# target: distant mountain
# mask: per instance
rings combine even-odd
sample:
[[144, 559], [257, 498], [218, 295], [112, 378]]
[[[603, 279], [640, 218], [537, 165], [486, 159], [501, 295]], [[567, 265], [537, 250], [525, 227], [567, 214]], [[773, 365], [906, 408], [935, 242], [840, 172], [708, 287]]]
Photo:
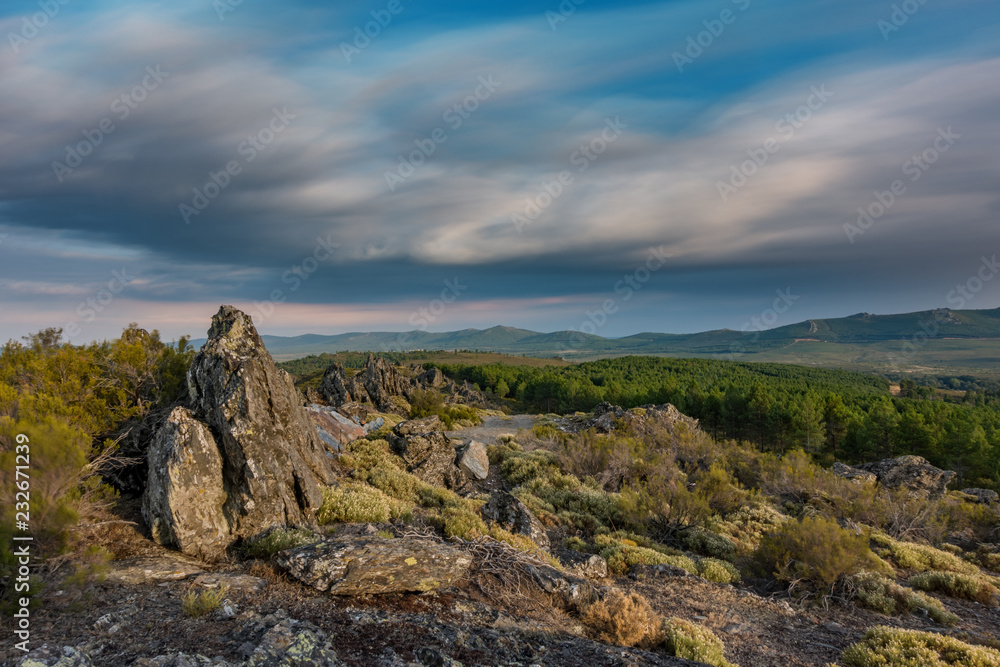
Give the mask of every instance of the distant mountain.
[[768, 330], [744, 332], [726, 329], [690, 334], [641, 333], [620, 338], [609, 338], [572, 331], [544, 333], [504, 326], [446, 332], [355, 332], [329, 336], [310, 334], [292, 337], [262, 335], [264, 343], [275, 358], [285, 360], [326, 352], [351, 351], [474, 350], [532, 356], [556, 356], [577, 360], [632, 354], [681, 356], [725, 356], [745, 360], [780, 361], [842, 367], [890, 366], [904, 360], [910, 365], [939, 365], [1000, 368], [1000, 308], [989, 310], [956, 310], [944, 309], [892, 315], [862, 313], [842, 318], [809, 320]]

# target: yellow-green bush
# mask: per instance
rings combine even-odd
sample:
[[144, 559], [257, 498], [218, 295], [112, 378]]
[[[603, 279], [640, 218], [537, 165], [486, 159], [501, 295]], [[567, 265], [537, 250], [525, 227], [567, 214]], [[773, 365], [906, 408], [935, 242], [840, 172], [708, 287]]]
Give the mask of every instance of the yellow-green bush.
[[715, 583], [727, 584], [740, 582], [741, 577], [739, 572], [733, 564], [723, 560], [712, 558], [701, 558], [697, 563], [697, 574], [702, 577]]
[[227, 587], [223, 586], [217, 589], [211, 589], [198, 592], [192, 590], [188, 591], [182, 599], [182, 609], [185, 615], [195, 618], [205, 615], [219, 608], [222, 604], [228, 591]]
[[722, 641], [710, 630], [685, 620], [677, 618], [669, 618], [663, 622], [664, 646], [671, 655], [681, 658], [705, 663], [719, 667], [734, 667], [724, 658], [724, 647]]
[[982, 576], [960, 574], [952, 572], [928, 571], [911, 576], [907, 583], [915, 589], [932, 592], [939, 592], [951, 597], [972, 600], [990, 607], [997, 607], [997, 596], [1000, 591]]
[[686, 549], [697, 554], [733, 562], [736, 557], [736, 544], [729, 538], [704, 528], [695, 528], [681, 534], [679, 543]]
[[880, 626], [867, 631], [860, 642], [851, 646], [842, 653], [843, 667], [1000, 667], [1000, 651], [979, 646], [974, 646], [953, 638], [933, 633]]
[[281, 551], [308, 544], [317, 540], [318, 536], [311, 530], [300, 528], [274, 528], [263, 536], [246, 544], [242, 550], [246, 557], [264, 559], [269, 558]]
[[765, 534], [773, 532], [790, 519], [766, 504], [743, 508], [724, 517], [713, 517], [708, 520], [706, 528], [733, 541], [739, 553], [748, 554], [757, 549], [761, 540]]
[[876, 552], [881, 556], [890, 558], [901, 569], [917, 572], [936, 571], [956, 572], [960, 574], [979, 575], [979, 569], [974, 565], [965, 561], [953, 554], [930, 546], [908, 542], [897, 541], [883, 534], [872, 534], [871, 541], [876, 547]]
[[848, 591], [861, 606], [888, 615], [910, 613], [918, 609], [925, 610], [930, 618], [939, 623], [950, 626], [958, 622], [959, 617], [946, 610], [940, 601], [917, 591], [901, 586], [885, 576], [875, 572], [863, 572], [849, 578], [845, 585]]
[[856, 534], [839, 526], [835, 521], [819, 517], [806, 517], [799, 521], [790, 521], [774, 532], [764, 536], [752, 558], [751, 569], [759, 576], [772, 577], [787, 584], [804, 583], [819, 590], [830, 590], [843, 577], [877, 567], [878, 563], [868, 546], [869, 538], [867, 534]]
[[362, 473], [378, 468], [393, 468], [404, 471], [405, 465], [402, 459], [391, 452], [389, 443], [384, 440], [377, 440], [359, 439], [348, 444], [345, 452], [340, 459], [341, 463], [347, 467]]
[[332, 487], [324, 490], [324, 500], [317, 514], [317, 521], [322, 524], [364, 522], [378, 523], [385, 522], [405, 516], [410, 509], [409, 505], [388, 496], [380, 490], [362, 483], [348, 482], [338, 487]]
[[[698, 569], [696, 564], [691, 558], [681, 555], [669, 555], [648, 547], [630, 546], [619, 541], [612, 541], [602, 548], [600, 554], [607, 562], [610, 573], [618, 575], [627, 573], [632, 566], [637, 564], [650, 565], [671, 565], [681, 568], [690, 573], [697, 573]], [[605, 536], [597, 536], [598, 540]]]

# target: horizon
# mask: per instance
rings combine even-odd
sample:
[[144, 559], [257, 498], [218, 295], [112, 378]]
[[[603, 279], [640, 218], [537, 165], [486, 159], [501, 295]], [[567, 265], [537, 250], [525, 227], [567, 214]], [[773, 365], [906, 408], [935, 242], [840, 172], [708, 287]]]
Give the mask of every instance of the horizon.
[[275, 8], [227, 1], [136, 5], [115, 0], [42, 6], [34, 0], [0, 8], [0, 118], [0, 339], [18, 339], [47, 327], [61, 327], [72, 343], [116, 338], [129, 321], [170, 338], [201, 337], [220, 302], [250, 312], [264, 334], [437, 331], [513, 326], [540, 332], [581, 331], [613, 339], [644, 333], [761, 330], [866, 312], [897, 314], [941, 308], [983, 310], [999, 307], [996, 218], [1000, 208], [999, 120], [1000, 6], [985, 0], [968, 0], [959, 8], [928, 3], [726, 0], [713, 7], [693, 0], [615, 3], [599, 0], [473, 6], [448, 0], [425, 3], [389, 0], [342, 8], [301, 0]]

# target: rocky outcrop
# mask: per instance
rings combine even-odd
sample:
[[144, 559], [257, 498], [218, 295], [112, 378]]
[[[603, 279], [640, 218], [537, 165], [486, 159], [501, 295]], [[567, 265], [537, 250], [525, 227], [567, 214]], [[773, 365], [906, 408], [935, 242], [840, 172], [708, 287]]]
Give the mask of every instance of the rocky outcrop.
[[489, 472], [489, 459], [485, 445], [473, 438], [458, 452], [457, 466], [471, 478], [482, 480], [487, 479]]
[[969, 497], [970, 502], [981, 504], [985, 504], [1000, 503], [1000, 494], [992, 490], [980, 488], [966, 488], [960, 492]]
[[626, 430], [637, 436], [654, 434], [664, 431], [671, 434], [679, 427], [693, 432], [699, 430], [699, 421], [683, 414], [674, 406], [668, 403], [657, 405], [650, 404], [626, 410], [607, 401], [595, 406], [592, 416], [577, 416], [567, 417], [556, 420], [562, 430], [573, 433], [588, 429], [593, 429], [601, 433], [610, 433], [617, 430]]
[[313, 524], [315, 512], [322, 503], [322, 489], [336, 480], [335, 462], [304, 407], [289, 375], [276, 367], [247, 315], [230, 306], [222, 306], [213, 318], [207, 342], [195, 357], [187, 377], [191, 410], [176, 411], [156, 436], [148, 454], [149, 479], [143, 500], [144, 516], [158, 542], [209, 560], [221, 557], [228, 545], [276, 526]]
[[877, 477], [874, 473], [847, 465], [840, 462], [835, 462], [831, 468], [831, 472], [836, 475], [857, 483], [871, 482], [873, 483], [877, 481]]
[[312, 404], [306, 407], [309, 416], [316, 426], [320, 437], [327, 446], [336, 451], [341, 451], [344, 446], [353, 441], [364, 437], [368, 433], [364, 427], [334, 409]]
[[338, 595], [364, 595], [409, 592], [423, 592], [453, 585], [468, 577], [471, 559], [466, 553], [448, 544], [429, 539], [404, 537], [392, 538], [355, 536], [333, 538], [287, 551], [278, 554], [277, 561], [291, 575], [309, 586]]
[[514, 496], [506, 492], [496, 491], [490, 495], [490, 499], [481, 509], [482, 516], [487, 522], [496, 524], [512, 533], [525, 535], [532, 539], [539, 547], [545, 549], [549, 548], [549, 539], [544, 527], [541, 523], [530, 511], [526, 505]]
[[413, 387], [412, 383], [381, 357], [369, 356], [367, 362], [357, 374], [349, 377], [345, 368], [339, 363], [332, 364], [324, 374], [319, 386], [319, 394], [333, 407], [339, 407], [347, 403], [371, 404], [383, 412], [399, 412], [399, 406], [392, 400], [394, 396], [406, 397], [410, 395]]
[[919, 456], [907, 455], [902, 457], [861, 464], [853, 467], [874, 474], [881, 486], [892, 489], [897, 488], [904, 488], [913, 493], [930, 497], [939, 497], [944, 494], [948, 483], [958, 474], [953, 471], [947, 471], [934, 467], [925, 459]]
[[436, 415], [424, 418], [405, 421], [396, 425], [388, 438], [391, 450], [406, 462], [407, 470], [424, 481], [437, 486], [443, 486], [456, 491], [466, 491], [470, 480], [456, 465], [456, 450], [450, 439], [443, 433], [444, 426]]

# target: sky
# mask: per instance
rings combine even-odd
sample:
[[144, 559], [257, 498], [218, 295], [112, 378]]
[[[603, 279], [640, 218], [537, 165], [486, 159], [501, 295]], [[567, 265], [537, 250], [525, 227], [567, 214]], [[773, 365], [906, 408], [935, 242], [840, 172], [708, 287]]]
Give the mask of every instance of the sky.
[[612, 337], [648, 331], [675, 333], [768, 326], [853, 314], [1000, 306], [1000, 231], [1000, 6], [993, 0], [734, 0], [670, 2], [549, 1], [488, 3], [400, 0], [349, 3], [186, 0], [175, 2], [0, 1], [0, 340], [56, 326], [74, 343], [114, 337], [131, 321], [171, 338], [203, 335], [220, 303], [250, 311], [261, 333], [281, 335], [359, 331], [449, 330], [505, 325], [544, 331], [572, 329]]

